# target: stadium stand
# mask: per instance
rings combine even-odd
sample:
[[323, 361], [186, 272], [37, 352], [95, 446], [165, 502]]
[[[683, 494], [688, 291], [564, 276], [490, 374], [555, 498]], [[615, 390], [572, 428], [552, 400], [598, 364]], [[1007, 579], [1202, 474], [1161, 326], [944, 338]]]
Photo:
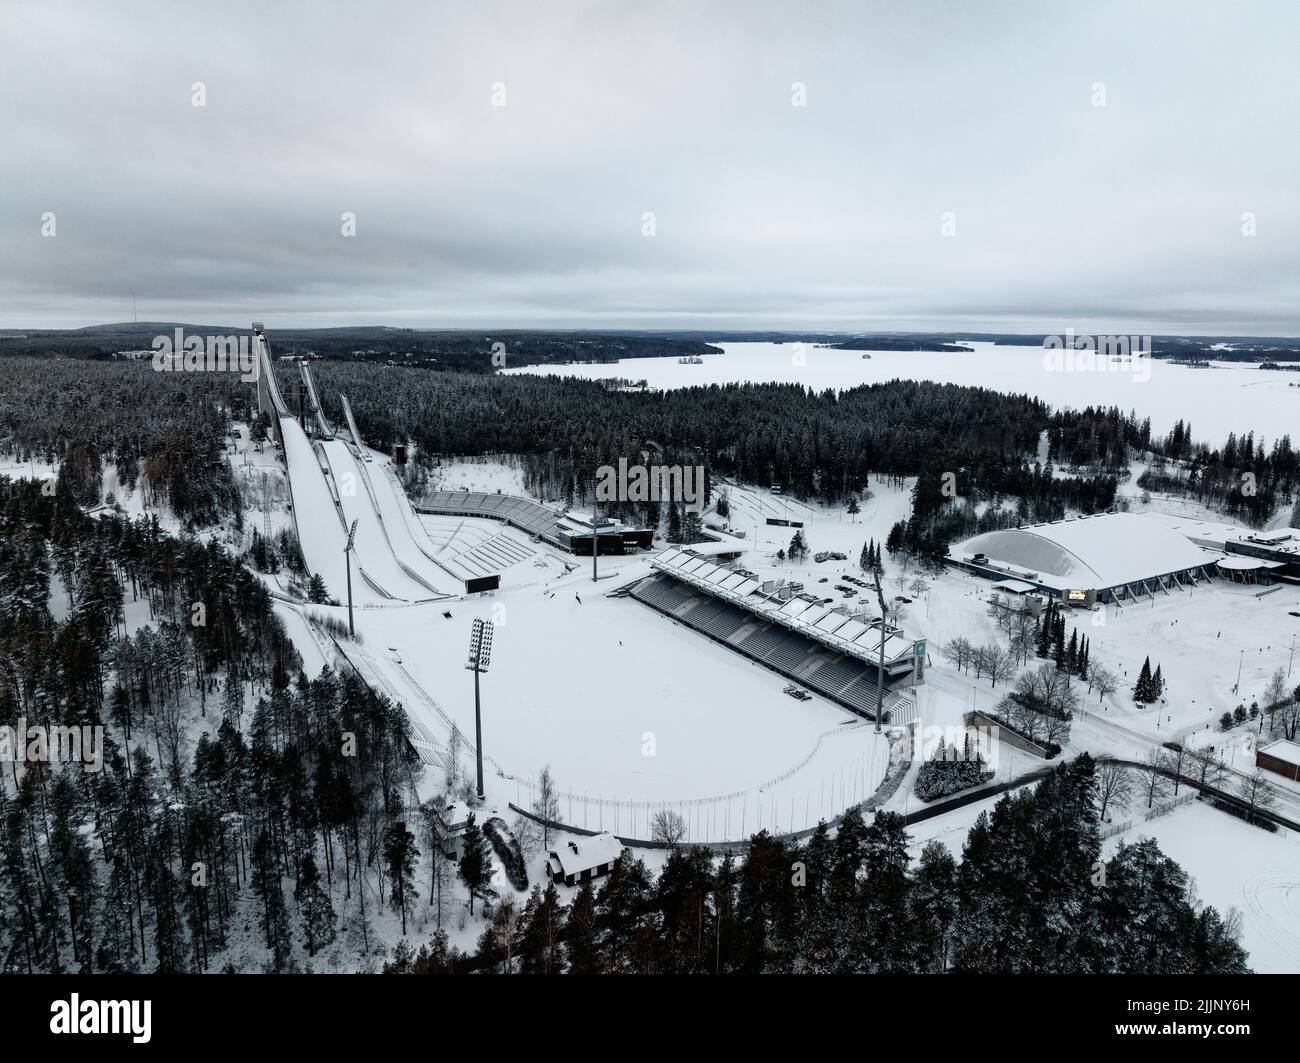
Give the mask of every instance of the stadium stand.
[[[852, 711], [874, 719], [878, 701], [876, 677], [878, 669], [872, 662], [843, 652], [824, 641], [834, 637], [821, 625], [808, 624], [808, 635], [768, 620], [764, 615], [728, 601], [711, 597], [663, 570], [637, 584], [630, 592], [633, 598], [846, 707]], [[856, 626], [853, 635], [880, 631], [844, 614], [836, 614], [834, 628], [849, 623]], [[887, 654], [887, 675], [890, 683], [899, 680], [897, 661]], [[886, 647], [896, 650], [900, 635], [891, 632]]]

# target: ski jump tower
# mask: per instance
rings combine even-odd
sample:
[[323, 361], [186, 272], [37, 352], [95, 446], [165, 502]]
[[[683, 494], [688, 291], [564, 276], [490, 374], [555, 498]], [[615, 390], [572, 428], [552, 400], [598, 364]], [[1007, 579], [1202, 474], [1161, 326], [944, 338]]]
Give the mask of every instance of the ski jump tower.
[[270, 356], [269, 342], [265, 335], [262, 323], [255, 321], [252, 325], [252, 340], [258, 360], [258, 400], [259, 414], [266, 413], [270, 415], [275, 436], [283, 453], [284, 441], [280, 418], [292, 415], [279, 390]]

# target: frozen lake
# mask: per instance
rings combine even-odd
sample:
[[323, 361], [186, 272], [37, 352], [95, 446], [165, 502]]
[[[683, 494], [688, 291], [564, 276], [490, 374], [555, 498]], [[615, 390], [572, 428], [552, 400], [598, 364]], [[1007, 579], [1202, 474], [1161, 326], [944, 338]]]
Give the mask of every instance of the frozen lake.
[[792, 343], [719, 343], [726, 353], [705, 357], [701, 365], [680, 365], [675, 357], [625, 360], [616, 363], [525, 367], [507, 372], [573, 376], [591, 379], [621, 377], [646, 380], [653, 389], [737, 382], [799, 382], [820, 390], [907, 378], [987, 387], [1003, 392], [1027, 392], [1056, 407], [1116, 406], [1151, 418], [1153, 432], [1166, 433], [1180, 418], [1191, 423], [1194, 438], [1219, 447], [1230, 433], [1252, 431], [1270, 442], [1300, 425], [1300, 373], [1258, 370], [1255, 366], [1218, 363], [1211, 369], [1196, 369], [1144, 359], [1140, 372], [1114, 361], [1094, 368], [1049, 363], [1043, 348], [994, 345], [989, 342], [968, 341], [974, 353], [872, 352], [869, 360], [861, 352], [834, 350]]

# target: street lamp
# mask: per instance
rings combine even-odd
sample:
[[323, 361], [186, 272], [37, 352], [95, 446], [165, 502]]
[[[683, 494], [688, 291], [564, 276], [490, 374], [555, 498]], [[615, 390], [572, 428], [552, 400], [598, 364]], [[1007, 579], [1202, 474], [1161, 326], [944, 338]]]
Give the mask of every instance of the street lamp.
[[489, 666], [494, 624], [490, 621], [474, 619], [472, 629], [468, 661], [466, 665], [474, 674], [476, 730], [477, 786], [477, 796], [480, 802], [485, 799], [483, 775], [483, 762], [479, 684], [479, 674], [487, 672]]
[[348, 603], [349, 633], [351, 637], [355, 637], [353, 621], [353, 606], [350, 573], [350, 553], [353, 549], [356, 530], [358, 525], [358, 520], [354, 519], [350, 528], [344, 552], [346, 573]]

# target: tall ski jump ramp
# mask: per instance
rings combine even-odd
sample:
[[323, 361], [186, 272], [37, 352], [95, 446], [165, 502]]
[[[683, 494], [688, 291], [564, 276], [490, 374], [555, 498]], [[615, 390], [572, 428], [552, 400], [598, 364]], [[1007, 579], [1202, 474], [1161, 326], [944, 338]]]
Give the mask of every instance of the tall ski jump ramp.
[[432, 559], [432, 543], [422, 548], [416, 534], [425, 535], [395, 476], [385, 470], [373, 478], [368, 467], [374, 463], [360, 445], [349, 405], [344, 397], [345, 416], [356, 443], [350, 444], [337, 437], [323, 414], [309, 367], [303, 362], [299, 367], [316, 425], [324, 439], [314, 445], [283, 399], [274, 372], [269, 343], [259, 323], [252, 326], [259, 359], [259, 409], [272, 413], [275, 432], [282, 446], [289, 480], [295, 527], [307, 568], [325, 582], [329, 595], [341, 602], [347, 599], [347, 561], [344, 555], [348, 531], [354, 520], [358, 524], [353, 550], [352, 598], [355, 605], [376, 605], [433, 600], [452, 596], [445, 586], [459, 590], [460, 581]]

